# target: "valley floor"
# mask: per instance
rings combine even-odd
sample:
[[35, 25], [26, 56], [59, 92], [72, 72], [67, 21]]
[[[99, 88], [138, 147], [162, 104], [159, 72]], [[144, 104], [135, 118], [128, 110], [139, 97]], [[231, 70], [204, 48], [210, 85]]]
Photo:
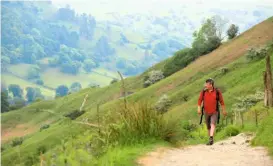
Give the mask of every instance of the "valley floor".
[[258, 147], [250, 147], [249, 142], [252, 136], [243, 133], [222, 141], [217, 142], [212, 146], [201, 145], [191, 146], [183, 148], [173, 149], [159, 149], [146, 155], [138, 160], [138, 163], [143, 166], [205, 166], [216, 166], [220, 165], [225, 166], [273, 166], [273, 161], [267, 154], [266, 148]]

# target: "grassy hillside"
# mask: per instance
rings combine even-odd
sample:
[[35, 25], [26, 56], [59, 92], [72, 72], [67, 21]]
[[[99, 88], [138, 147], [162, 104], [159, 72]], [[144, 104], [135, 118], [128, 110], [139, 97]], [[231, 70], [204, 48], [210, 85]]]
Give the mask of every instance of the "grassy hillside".
[[[144, 74], [138, 76], [125, 79], [126, 86], [128, 90], [135, 93], [128, 97], [128, 101], [132, 103], [145, 100], [154, 103], [164, 94], [168, 95], [172, 101], [172, 105], [168, 113], [164, 115], [169, 121], [180, 120], [185, 122], [188, 118], [193, 124], [199, 120], [196, 114], [196, 104], [199, 93], [205, 79], [209, 77], [215, 78], [217, 85], [223, 93], [228, 112], [231, 112], [231, 107], [236, 101], [236, 97], [254, 93], [257, 90], [262, 90], [263, 86], [262, 81], [262, 73], [265, 67], [265, 62], [262, 60], [251, 62], [246, 61], [245, 54], [248, 48], [260, 46], [265, 44], [272, 40], [273, 36], [273, 17], [254, 27], [233, 40], [226, 43], [213, 52], [198, 59], [185, 68], [147, 88], [142, 87], [142, 81]], [[123, 101], [120, 98], [120, 81], [107, 87], [101, 88], [91, 88], [85, 89], [75, 94], [71, 94], [65, 97], [57, 99], [53, 101], [44, 101], [33, 104], [20, 110], [6, 113], [2, 115], [2, 135], [5, 139], [3, 133], [12, 133], [18, 131], [21, 125], [30, 126], [25, 128], [27, 130], [33, 128], [33, 134], [29, 135], [20, 147], [22, 160], [27, 158], [28, 154], [32, 154], [37, 145], [43, 144], [48, 150], [57, 145], [62, 143], [62, 138], [69, 138], [83, 129], [83, 126], [75, 124], [74, 122], [62, 120], [63, 116], [60, 116], [79, 108], [86, 94], [89, 94], [85, 107], [86, 113], [80, 117], [75, 121], [79, 121], [88, 118], [88, 123], [97, 123], [96, 119], [97, 111], [97, 104], [100, 104], [100, 115], [106, 115], [115, 116], [115, 109], [119, 109], [119, 103]], [[20, 162], [20, 159], [12, 160], [19, 157], [14, 148], [8, 147], [2, 154], [2, 163], [14, 164]], [[52, 127], [43, 132], [36, 132], [41, 124], [51, 123]], [[229, 71], [223, 75], [219, 69], [225, 66]], [[153, 67], [160, 68], [164, 66], [164, 62]], [[76, 155], [69, 153], [72, 162]], [[22, 136], [26, 133], [21, 133], [21, 135], [17, 134], [15, 136]], [[68, 132], [67, 128], [75, 127]], [[35, 119], [34, 114], [40, 118]], [[187, 101], [183, 100], [186, 95]], [[249, 123], [254, 123], [250, 120]], [[49, 153], [53, 152], [49, 150]]]

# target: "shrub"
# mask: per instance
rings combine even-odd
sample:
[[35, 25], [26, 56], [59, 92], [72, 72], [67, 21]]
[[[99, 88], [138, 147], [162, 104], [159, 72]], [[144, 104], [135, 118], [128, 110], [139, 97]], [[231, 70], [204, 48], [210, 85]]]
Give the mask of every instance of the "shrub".
[[184, 94], [182, 97], [183, 99], [183, 101], [187, 102], [189, 98], [189, 96]]
[[154, 70], [150, 72], [149, 75], [149, 79], [154, 85], [154, 83], [159, 81], [163, 79], [164, 77], [163, 72], [159, 70]]
[[110, 84], [114, 84], [114, 83], [118, 82], [118, 79], [115, 78], [111, 80], [113, 81], [110, 82]]
[[150, 86], [150, 85], [155, 83], [163, 79], [164, 79], [164, 75], [162, 71], [158, 70], [151, 70], [153, 71], [149, 72], [149, 75], [144, 77], [143, 81], [144, 81], [143, 87], [147, 87]]
[[2, 152], [9, 148], [9, 145], [7, 144], [2, 144], [1, 147], [1, 152]]
[[143, 87], [145, 88], [151, 85], [153, 83], [149, 80], [146, 80], [144, 83]]
[[43, 100], [42, 98], [37, 98], [36, 97], [35, 102], [39, 102]]
[[85, 111], [74, 110], [74, 111], [65, 115], [65, 117], [67, 117], [71, 119], [72, 120], [73, 120], [85, 113]]
[[40, 78], [40, 68], [37, 66], [33, 67], [31, 67], [28, 71], [27, 78], [30, 79], [35, 79]]
[[38, 156], [34, 154], [29, 154], [24, 160], [24, 165], [27, 166], [33, 165], [37, 163], [39, 160]]
[[40, 131], [44, 130], [50, 127], [50, 125], [49, 124], [45, 124], [40, 127]]
[[11, 146], [14, 147], [22, 144], [23, 142], [23, 138], [21, 137], [17, 137], [19, 138], [14, 138], [12, 141], [12, 142]]
[[36, 84], [40, 85], [44, 85], [44, 84], [43, 80], [39, 79], [37, 79], [36, 82]]
[[195, 124], [191, 123], [188, 121], [183, 121], [182, 124], [182, 128], [191, 132], [197, 129], [199, 127]]
[[225, 129], [225, 135], [228, 136], [235, 136], [239, 134], [240, 132], [238, 128], [234, 126], [227, 126]]
[[172, 102], [171, 101], [167, 95], [163, 95], [158, 101], [155, 105], [155, 110], [159, 112], [159, 113], [163, 113], [167, 112], [169, 107], [170, 107]]
[[258, 48], [253, 48], [249, 49], [246, 55], [246, 58], [250, 61], [263, 59], [267, 54], [267, 48], [265, 47], [262, 47]]
[[44, 145], [40, 145], [37, 149], [37, 155], [40, 155], [41, 153], [44, 154], [47, 150], [46, 146]]
[[60, 87], [59, 85], [55, 91], [56, 92], [56, 96], [62, 96], [60, 97], [67, 95], [69, 91], [68, 87], [64, 85], [60, 85]]
[[220, 69], [222, 75], [226, 75], [224, 74], [228, 73], [229, 69], [225, 67], [224, 67]]

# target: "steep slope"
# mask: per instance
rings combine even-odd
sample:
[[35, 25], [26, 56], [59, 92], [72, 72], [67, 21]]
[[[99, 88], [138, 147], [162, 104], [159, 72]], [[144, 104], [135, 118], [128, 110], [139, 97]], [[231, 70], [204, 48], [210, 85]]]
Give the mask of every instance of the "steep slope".
[[[223, 92], [228, 110], [235, 101], [234, 96], [238, 96], [254, 92], [257, 89], [261, 89], [262, 85], [261, 74], [264, 68], [264, 61], [250, 62], [245, 62], [244, 55], [248, 48], [262, 45], [272, 40], [273, 36], [273, 17], [263, 22], [231, 41], [223, 45], [218, 49], [213, 52], [198, 59], [187, 67], [181, 70], [167, 78], [145, 89], [142, 88], [142, 79], [145, 74], [135, 77], [125, 79], [127, 89], [134, 92], [136, 92], [128, 97], [129, 102], [135, 102], [141, 100], [148, 100], [152, 103], [156, 101], [162, 94], [168, 94], [173, 103], [171, 109], [167, 114], [167, 116], [183, 119], [190, 118], [194, 121], [198, 120], [195, 115], [196, 103], [196, 99], [205, 78], [210, 77], [215, 77], [217, 84]], [[36, 132], [40, 124], [47, 123], [52, 123], [52, 127], [49, 128], [47, 132], [37, 132], [27, 138], [21, 147], [22, 152], [29, 153], [39, 144], [42, 143], [46, 146], [54, 147], [54, 144], [60, 144], [61, 140], [56, 139], [60, 134], [63, 137], [73, 134], [78, 133], [82, 127], [74, 124], [56, 123], [51, 122], [58, 122], [62, 116], [56, 116], [65, 114], [79, 108], [86, 94], [90, 95], [84, 108], [87, 112], [76, 121], [88, 118], [89, 123], [96, 122], [95, 119], [97, 104], [100, 104], [101, 115], [118, 107], [117, 103], [119, 102], [120, 92], [120, 81], [108, 87], [102, 88], [86, 89], [76, 94], [72, 94], [62, 98], [52, 101], [44, 101], [33, 104], [23, 109], [7, 113], [2, 115], [3, 131], [12, 132], [18, 130], [20, 124], [26, 124], [30, 125], [25, 129], [36, 126]], [[16, 163], [18, 160], [11, 161], [11, 159], [17, 155], [13, 148], [9, 148], [3, 154], [3, 160], [5, 163], [10, 162]], [[227, 74], [223, 75], [219, 72], [218, 67], [227, 67], [229, 70]], [[75, 126], [74, 130], [66, 131], [71, 126]], [[188, 96], [187, 102], [183, 99], [185, 95]], [[53, 143], [46, 143], [53, 139]], [[36, 121], [34, 117], [39, 117]], [[32, 140], [36, 140], [34, 144]]]

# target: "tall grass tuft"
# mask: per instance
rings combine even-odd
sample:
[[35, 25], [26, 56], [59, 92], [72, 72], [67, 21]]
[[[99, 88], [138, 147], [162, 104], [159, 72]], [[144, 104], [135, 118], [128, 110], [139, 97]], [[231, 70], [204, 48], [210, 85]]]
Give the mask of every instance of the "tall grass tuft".
[[171, 142], [179, 135], [179, 125], [178, 121], [170, 121], [165, 118], [163, 114], [158, 113], [153, 106], [147, 103], [143, 102], [138, 103], [130, 104], [127, 108], [119, 107], [118, 114], [118, 119], [116, 123], [109, 125], [108, 129], [110, 134], [108, 137], [110, 139], [109, 142], [118, 142], [118, 144], [127, 145], [144, 142], [146, 140], [163, 140]]

